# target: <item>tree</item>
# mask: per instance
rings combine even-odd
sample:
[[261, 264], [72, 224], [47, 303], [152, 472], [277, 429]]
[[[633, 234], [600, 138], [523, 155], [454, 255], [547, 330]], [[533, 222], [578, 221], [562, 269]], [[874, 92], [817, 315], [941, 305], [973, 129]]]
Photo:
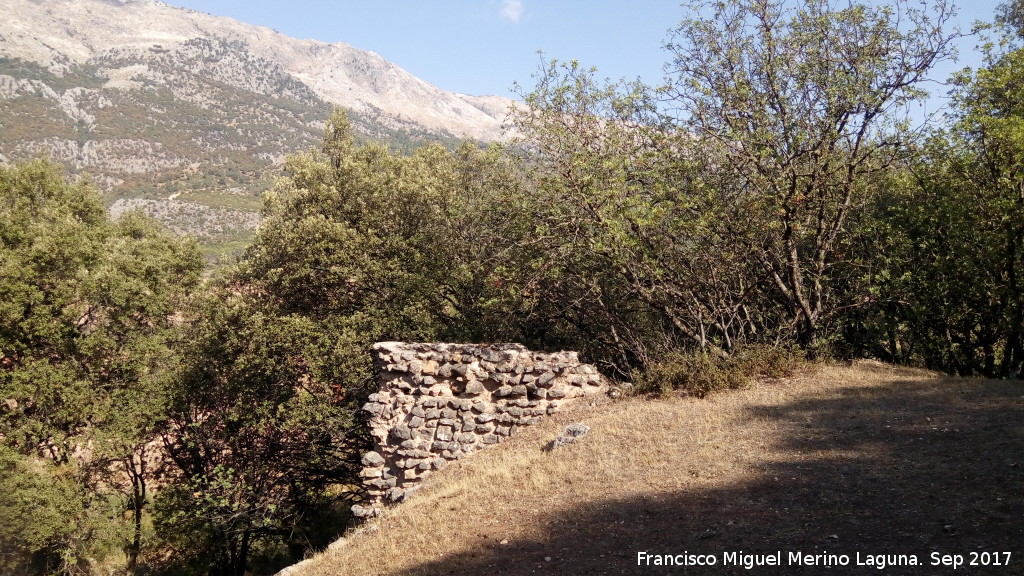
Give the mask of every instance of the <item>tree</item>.
[[885, 6], [817, 0], [796, 4], [764, 0], [730, 0], [692, 6], [695, 16], [682, 20], [666, 46], [673, 58], [666, 69], [675, 79], [665, 91], [677, 123], [698, 141], [724, 150], [727, 158], [719, 167], [725, 179], [733, 180], [751, 227], [757, 227], [757, 240], [738, 248], [755, 256], [760, 267], [759, 284], [770, 289], [797, 341], [808, 350], [818, 346], [837, 312], [863, 296], [863, 287], [844, 295], [837, 287], [851, 284], [859, 266], [843, 257], [850, 234], [850, 220], [873, 194], [870, 177], [894, 165], [914, 134], [908, 130], [907, 105], [925, 96], [919, 87], [934, 64], [951, 56], [957, 32], [942, 31], [952, 15], [952, 6], [941, 0], [926, 9], [916, 9], [901, 1]]
[[894, 303], [874, 320], [878, 330], [884, 332], [889, 357], [964, 375], [1019, 376], [1024, 361], [1024, 226], [1019, 215], [1024, 211], [1024, 143], [1020, 129], [1024, 115], [1024, 94], [1021, 90], [1024, 50], [997, 51], [990, 45], [984, 67], [976, 71], [967, 70], [956, 76], [951, 127], [933, 134], [927, 145], [918, 150], [902, 186], [896, 187], [880, 206], [877, 220], [887, 222], [888, 231], [875, 253], [889, 258], [879, 285], [881, 300]]
[[[84, 498], [80, 514], [68, 520], [76, 528], [62, 539], [46, 541], [47, 549], [61, 559], [62, 571], [71, 572], [90, 555], [104, 555], [102, 533], [111, 541], [120, 540], [133, 568], [142, 546], [142, 515], [148, 496], [147, 483], [154, 471], [146, 468], [146, 455], [162, 417], [165, 376], [173, 357], [168, 350], [176, 329], [173, 318], [186, 292], [197, 284], [201, 261], [193, 243], [173, 238], [149, 220], [135, 213], [111, 223], [95, 189], [85, 183], [67, 185], [61, 172], [47, 160], [0, 168], [0, 400], [0, 435], [3, 445], [28, 459], [49, 461], [41, 466], [63, 480], [73, 479]], [[112, 496], [120, 498], [121, 506], [133, 512], [133, 523], [123, 532], [116, 528], [122, 512], [107, 505]]]
[[729, 188], [708, 181], [709, 167], [723, 158], [710, 149], [698, 149], [690, 135], [663, 121], [653, 90], [638, 83], [602, 83], [577, 63], [552, 61], [540, 69], [534, 90], [523, 97], [529, 108], [513, 116], [522, 139], [522, 164], [527, 166], [534, 186], [524, 189], [524, 219], [532, 226], [516, 243], [528, 255], [534, 273], [528, 284], [542, 296], [544, 319], [548, 324], [566, 326], [567, 343], [623, 374], [660, 356], [665, 349], [689, 345], [725, 356], [756, 327], [744, 310], [748, 291], [734, 274], [747, 267], [744, 256], [731, 248], [742, 217], [728, 197]]
[[192, 568], [216, 574], [240, 575], [286, 548], [299, 558], [308, 549], [324, 544], [324, 528], [316, 526], [318, 510], [345, 510], [360, 497], [360, 457], [371, 445], [360, 408], [376, 386], [369, 347], [378, 340], [456, 338], [485, 325], [475, 321], [465, 326], [466, 314], [491, 309], [487, 268], [495, 264], [486, 254], [492, 247], [475, 219], [485, 209], [471, 194], [492, 169], [486, 153], [466, 146], [454, 155], [439, 146], [425, 146], [408, 156], [397, 155], [378, 143], [356, 144], [345, 114], [337, 111], [327, 124], [322, 148], [290, 157], [285, 165], [286, 177], [265, 197], [264, 220], [257, 237], [236, 268], [209, 289], [209, 296], [190, 310], [188, 340], [164, 439], [176, 472], [175, 486], [160, 491], [158, 524], [199, 562]]

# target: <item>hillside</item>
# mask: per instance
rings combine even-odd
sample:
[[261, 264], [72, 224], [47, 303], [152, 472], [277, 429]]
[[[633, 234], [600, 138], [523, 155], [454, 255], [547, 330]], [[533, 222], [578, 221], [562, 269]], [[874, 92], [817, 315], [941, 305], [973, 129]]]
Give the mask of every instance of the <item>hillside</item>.
[[[827, 367], [784, 382], [763, 382], [750, 389], [716, 395], [710, 398], [630, 399], [557, 417], [435, 475], [432, 486], [315, 558], [285, 571], [290, 576], [324, 576], [338, 574], [729, 574], [818, 574], [827, 570], [821, 566], [788, 565], [788, 553], [848, 555], [850, 565], [831, 568], [827, 573], [879, 573], [880, 555], [914, 555], [924, 567], [888, 566], [885, 574], [1024, 574], [1024, 387], [1018, 382], [960, 379], [873, 363], [860, 363], [852, 367]], [[943, 554], [1010, 553], [1009, 567], [930, 567], [934, 550]], [[639, 553], [716, 555], [716, 568], [637, 566]], [[760, 554], [782, 551], [783, 566], [723, 566], [723, 553], [740, 552]], [[553, 451], [544, 450], [565, 423], [582, 420], [593, 428], [580, 443]]]
[[[293, 39], [272, 30], [173, 6], [153, 0], [0, 0], [5, 19], [0, 24], [0, 162], [48, 154], [74, 172], [88, 172], [113, 202], [119, 198], [143, 198], [151, 201], [142, 207], [175, 228], [194, 228], [194, 222], [169, 219], [168, 214], [183, 212], [167, 199], [252, 214], [259, 206], [259, 194], [271, 186], [285, 155], [319, 144], [324, 123], [334, 105], [348, 108], [358, 134], [405, 150], [431, 140], [452, 144], [463, 137], [486, 142], [500, 137], [503, 118], [512, 100], [495, 96], [474, 97], [446, 92], [408, 73], [374, 53], [343, 44]], [[205, 218], [213, 224], [199, 235], [208, 243], [229, 242], [239, 234], [224, 234], [222, 213], [212, 209]], [[245, 215], [230, 214], [227, 221], [251, 220]]]

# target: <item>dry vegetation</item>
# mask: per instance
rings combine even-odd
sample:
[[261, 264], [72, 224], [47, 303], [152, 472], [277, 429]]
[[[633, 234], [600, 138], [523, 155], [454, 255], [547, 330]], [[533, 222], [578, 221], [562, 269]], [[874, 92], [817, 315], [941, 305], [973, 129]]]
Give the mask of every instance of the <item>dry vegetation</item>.
[[[707, 569], [637, 567], [637, 552], [717, 554], [730, 551], [862, 554], [917, 554], [924, 568], [888, 568], [885, 574], [951, 574], [953, 569], [929, 567], [931, 552], [1012, 551], [1011, 566], [965, 573], [1024, 574], [1024, 386], [1019, 383], [951, 378], [874, 363], [859, 363], [852, 367], [823, 367], [793, 379], [762, 383], [745, 390], [721, 393], [703, 400], [681, 397], [658, 400], [635, 398], [561, 415], [442, 472], [416, 497], [352, 534], [325, 553], [294, 568], [293, 576], [352, 574], [535, 574], [706, 573]], [[581, 442], [552, 452], [546, 448], [563, 425], [581, 419], [593, 428]], [[822, 568], [720, 568], [712, 573], [820, 573]], [[873, 567], [851, 566], [832, 573], [877, 573]]]

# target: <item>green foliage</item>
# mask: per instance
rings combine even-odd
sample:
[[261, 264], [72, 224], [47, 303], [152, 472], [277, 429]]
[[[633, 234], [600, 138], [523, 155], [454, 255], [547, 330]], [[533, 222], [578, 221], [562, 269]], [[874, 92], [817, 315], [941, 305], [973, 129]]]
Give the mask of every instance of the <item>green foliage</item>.
[[0, 568], [5, 574], [18, 575], [52, 571], [60, 565], [59, 552], [75, 535], [77, 520], [82, 514], [83, 499], [80, 486], [61, 475], [56, 467], [48, 462], [24, 456], [5, 446], [0, 446], [0, 523], [4, 528], [0, 541]]
[[1024, 51], [1012, 50], [1004, 53], [988, 52], [988, 66], [975, 72], [966, 71], [957, 78], [955, 122], [948, 131], [936, 132], [910, 165], [901, 182], [876, 207], [873, 226], [878, 238], [871, 250], [880, 266], [875, 278], [877, 301], [871, 316], [863, 319], [854, 331], [877, 356], [896, 361], [915, 363], [961, 375], [1019, 376], [1024, 359], [1024, 286], [1020, 277], [1024, 266], [1024, 224], [1019, 216], [1024, 210], [1022, 189], [1024, 97], [1019, 88]]
[[[61, 558], [61, 571], [72, 572], [78, 564], [110, 552], [95, 543], [119, 540], [132, 562], [141, 547], [141, 517], [153, 471], [147, 468], [148, 446], [164, 416], [166, 373], [174, 358], [168, 346], [175, 330], [172, 320], [185, 290], [197, 283], [201, 264], [194, 246], [166, 234], [151, 221], [133, 213], [111, 223], [94, 189], [84, 184], [66, 185], [60, 171], [48, 162], [40, 161], [0, 169], [0, 362], [0, 436], [3, 446], [27, 457], [42, 459], [45, 467], [80, 491], [85, 516], [75, 520], [76, 534], [63, 540], [31, 543], [49, 546], [38, 553]], [[133, 524], [120, 528], [124, 508], [133, 512]]]
[[[272, 570], [289, 559], [283, 548], [301, 556], [310, 542], [322, 540], [315, 523], [324, 519], [317, 511], [360, 498], [359, 457], [370, 445], [359, 409], [375, 385], [369, 350], [374, 341], [393, 339], [433, 339], [458, 329], [465, 291], [458, 286], [472, 277], [464, 268], [467, 258], [452, 241], [454, 222], [462, 222], [462, 203], [456, 196], [460, 181], [456, 157], [439, 146], [423, 147], [410, 156], [398, 156], [379, 144], [358, 145], [345, 115], [338, 112], [326, 128], [322, 150], [291, 156], [286, 165], [287, 178], [265, 195], [264, 224], [239, 264], [190, 311], [187, 343], [164, 439], [179, 480], [159, 493], [157, 524], [173, 548], [192, 552], [197, 568], [238, 575], [260, 564]], [[468, 147], [463, 155], [484, 154]]]
[[780, 378], [792, 376], [805, 364], [805, 357], [799, 349], [782, 346], [756, 346], [740, 350], [726, 358], [712, 355], [700, 351], [692, 352], [678, 351], [667, 354], [657, 361], [649, 365], [646, 370], [635, 374], [637, 392], [665, 395], [673, 391], [680, 391], [700, 397], [716, 391], [742, 388], [748, 385], [756, 378]]
[[677, 77], [665, 91], [679, 111], [679, 124], [701, 142], [717, 145], [726, 154], [719, 167], [722, 180], [738, 191], [751, 228], [757, 229], [754, 241], [740, 246], [762, 271], [752, 281], [780, 306], [771, 311], [774, 324], [788, 323], [800, 345], [813, 352], [841, 318], [837, 313], [863, 295], [863, 288], [846, 292], [860, 263], [850, 259], [844, 247], [859, 209], [877, 192], [871, 177], [895, 165], [913, 136], [906, 123], [907, 105], [925, 96], [919, 85], [930, 67], [953, 54], [953, 40], [959, 35], [942, 29], [952, 16], [952, 6], [941, 0], [923, 10], [901, 1], [885, 6], [817, 0], [799, 4], [738, 0], [710, 4], [710, 15], [685, 19], [676, 30], [667, 47], [674, 57], [668, 68]]
[[738, 0], [695, 6], [670, 38], [670, 85], [655, 90], [638, 83], [602, 83], [575, 62], [542, 66], [535, 89], [523, 97], [529, 108], [514, 117], [531, 182], [525, 191], [532, 234], [513, 240], [539, 275], [531, 279], [546, 302], [546, 321], [562, 327], [563, 340], [623, 374], [649, 364], [666, 351], [694, 347], [725, 359], [745, 345], [795, 342], [810, 355], [823, 354], [844, 325], [846, 311], [859, 305], [870, 289], [864, 282], [864, 261], [852, 250], [865, 204], [882, 190], [882, 174], [897, 163], [911, 138], [903, 119], [907, 104], [924, 96], [918, 85], [932, 64], [950, 55], [955, 36], [940, 29], [952, 13], [944, 2], [925, 13], [901, 3], [880, 9], [858, 4], [837, 6], [824, 0], [800, 4]]

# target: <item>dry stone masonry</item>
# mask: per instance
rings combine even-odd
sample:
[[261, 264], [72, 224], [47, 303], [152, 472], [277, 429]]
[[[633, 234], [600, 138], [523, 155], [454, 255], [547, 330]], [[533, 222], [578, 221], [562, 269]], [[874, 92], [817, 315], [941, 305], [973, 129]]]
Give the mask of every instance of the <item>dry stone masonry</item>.
[[371, 496], [371, 507], [354, 507], [358, 515], [371, 515], [379, 503], [401, 501], [429, 473], [513, 434], [517, 427], [535, 424], [544, 416], [552, 414], [567, 402], [607, 391], [606, 382], [592, 365], [581, 364], [575, 352], [540, 353], [530, 351], [518, 344], [479, 345], [382, 342], [372, 346], [381, 387], [363, 408], [370, 415], [369, 422], [376, 447], [362, 457], [362, 476]]

